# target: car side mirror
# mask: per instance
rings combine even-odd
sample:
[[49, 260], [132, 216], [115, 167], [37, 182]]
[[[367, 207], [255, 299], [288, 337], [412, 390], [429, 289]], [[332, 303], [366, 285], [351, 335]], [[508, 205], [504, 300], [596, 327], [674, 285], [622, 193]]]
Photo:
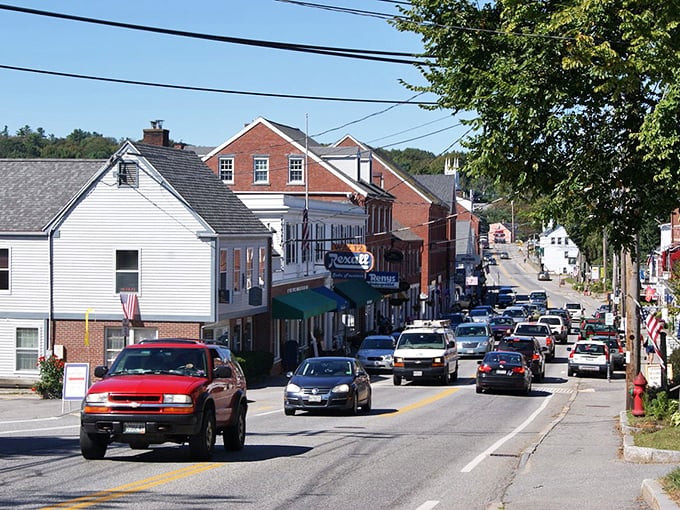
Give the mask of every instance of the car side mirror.
[[228, 365], [225, 365], [215, 368], [213, 372], [214, 378], [231, 378], [233, 375], [231, 367]]
[[482, 364], [483, 360], [477, 360], [477, 364], [480, 365]]
[[449, 341], [447, 345], [449, 347], [447, 348], [452, 348], [456, 347], [456, 342], [454, 341]]
[[106, 375], [108, 371], [108, 367], [106, 366], [96, 366], [94, 370], [94, 376], [98, 378], [102, 378]]
[[288, 378], [292, 378], [293, 377], [293, 373], [292, 371], [288, 371], [286, 374], [287, 379]]

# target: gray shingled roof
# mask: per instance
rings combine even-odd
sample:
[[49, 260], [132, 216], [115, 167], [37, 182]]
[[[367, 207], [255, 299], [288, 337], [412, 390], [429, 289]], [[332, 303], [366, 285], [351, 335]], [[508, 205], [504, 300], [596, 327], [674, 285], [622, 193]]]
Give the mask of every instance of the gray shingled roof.
[[406, 228], [400, 223], [396, 220], [392, 218], [392, 235], [396, 238], [405, 241], [423, 241], [423, 238], [419, 236], [413, 232], [412, 227]]
[[421, 185], [425, 187], [433, 194], [437, 196], [439, 200], [450, 207], [452, 207], [455, 185], [455, 175], [436, 174], [432, 175], [428, 174], [420, 174], [413, 176]]
[[0, 232], [10, 233], [14, 232], [19, 233], [40, 232], [78, 192], [98, 170], [102, 168], [107, 160], [63, 159], [0, 159]]
[[202, 161], [194, 152], [134, 142], [129, 142], [139, 151], [140, 155], [146, 159], [212, 228], [219, 234], [249, 234], [272, 235], [265, 225], [241, 201]]

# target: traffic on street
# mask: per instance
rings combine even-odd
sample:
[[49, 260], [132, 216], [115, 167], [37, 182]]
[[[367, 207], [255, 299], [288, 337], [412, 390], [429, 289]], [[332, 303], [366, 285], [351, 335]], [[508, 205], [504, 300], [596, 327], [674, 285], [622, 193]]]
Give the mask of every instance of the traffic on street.
[[[642, 479], [661, 477], [671, 469], [665, 465], [629, 463], [620, 458], [621, 437], [617, 425], [618, 412], [625, 408], [625, 372], [620, 364], [607, 373], [569, 362], [579, 335], [569, 324], [566, 339], [540, 348], [546, 356], [538, 378], [524, 355], [495, 356], [484, 370], [507, 373], [517, 386], [505, 392], [492, 385], [479, 387], [477, 382], [485, 351], [458, 357], [445, 376], [428, 379], [403, 376], [397, 385], [389, 368], [371, 371], [356, 405], [317, 412], [303, 404], [305, 396], [292, 390], [285, 375], [248, 387], [247, 432], [243, 449], [216, 448], [209, 461], [196, 462], [188, 445], [163, 444], [135, 450], [122, 443], [111, 443], [104, 458], [88, 461], [81, 455], [79, 436], [81, 426], [79, 404], [8, 394], [0, 396], [0, 467], [3, 481], [0, 491], [0, 507], [18, 509], [55, 508], [123, 508], [170, 509], [174, 508], [333, 509], [361, 508], [422, 510], [560, 508], [638, 510], [648, 508], [639, 496]], [[491, 275], [498, 285], [513, 289], [516, 303], [526, 302], [533, 291], [545, 291], [549, 309], [579, 306], [587, 318], [602, 304], [596, 297], [576, 292], [554, 280], [537, 280], [537, 270], [522, 258], [518, 246], [507, 244]], [[336, 359], [341, 371], [327, 378], [339, 392], [342, 384], [353, 384], [354, 363]], [[299, 374], [296, 389], [304, 386], [306, 377], [315, 378], [330, 363], [315, 363]], [[495, 349], [497, 340], [489, 328], [484, 337]], [[443, 350], [452, 343], [444, 337]], [[395, 367], [402, 355], [395, 354]]]

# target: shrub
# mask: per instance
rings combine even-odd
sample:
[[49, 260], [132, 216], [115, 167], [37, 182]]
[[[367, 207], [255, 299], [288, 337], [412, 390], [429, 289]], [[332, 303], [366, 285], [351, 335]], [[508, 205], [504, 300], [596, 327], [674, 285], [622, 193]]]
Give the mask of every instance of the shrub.
[[63, 385], [64, 361], [54, 355], [48, 357], [40, 356], [36, 364], [39, 368], [39, 379], [33, 387], [32, 390], [47, 399], [54, 399], [61, 398]]
[[667, 393], [664, 391], [658, 391], [653, 398], [649, 391], [646, 395], [645, 411], [648, 415], [658, 420], [663, 420], [669, 418], [678, 411], [678, 401], [669, 398]]
[[270, 375], [273, 364], [274, 357], [273, 353], [262, 351], [246, 351], [237, 353], [236, 359], [243, 368], [247, 381], [259, 381]]
[[680, 349], [675, 349], [668, 357], [668, 361], [672, 368], [672, 373], [674, 374], [672, 383], [668, 386], [675, 386], [680, 384]]

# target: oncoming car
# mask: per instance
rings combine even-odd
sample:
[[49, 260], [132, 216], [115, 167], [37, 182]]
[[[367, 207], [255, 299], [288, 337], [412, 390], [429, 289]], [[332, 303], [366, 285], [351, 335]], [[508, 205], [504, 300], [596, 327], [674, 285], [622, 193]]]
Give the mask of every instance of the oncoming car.
[[395, 341], [391, 335], [368, 335], [362, 342], [356, 354], [356, 358], [360, 361], [366, 370], [392, 370]]
[[305, 360], [300, 364], [294, 373], [288, 373], [289, 380], [284, 390], [284, 413], [289, 416], [294, 415], [296, 411], [344, 410], [352, 414], [357, 414], [359, 409], [364, 412], [370, 412], [372, 404], [372, 390], [369, 377], [361, 363], [354, 358], [346, 357], [313, 357]]
[[467, 355], [476, 356], [483, 355], [494, 349], [494, 336], [489, 325], [485, 323], [467, 323], [459, 324], [454, 331], [458, 353], [461, 357]]

